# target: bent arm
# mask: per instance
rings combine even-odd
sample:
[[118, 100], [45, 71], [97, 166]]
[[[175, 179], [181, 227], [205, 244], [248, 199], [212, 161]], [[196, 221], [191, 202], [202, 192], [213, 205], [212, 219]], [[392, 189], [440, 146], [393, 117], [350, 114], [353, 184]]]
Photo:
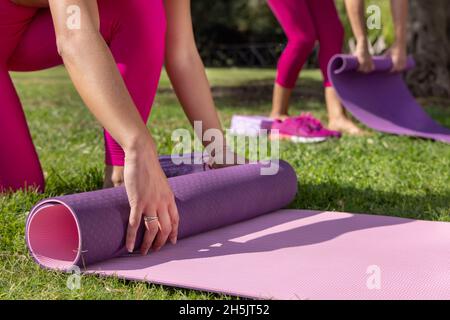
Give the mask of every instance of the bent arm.
[[[97, 2], [89, 0], [50, 0], [49, 3], [55, 27], [58, 49], [70, 76], [76, 88], [84, 102], [92, 113], [122, 147], [126, 151], [131, 150], [144, 140], [151, 141], [151, 137], [134, 104], [119, 73], [111, 53], [99, 31], [99, 16]], [[79, 19], [79, 29], [76, 24], [70, 28], [67, 23], [68, 18]], [[68, 13], [69, 6], [77, 6], [79, 14], [74, 11]], [[156, 158], [156, 152], [153, 152]]]
[[222, 131], [222, 127], [216, 110], [204, 66], [195, 43], [191, 17], [190, 0], [165, 0], [166, 13], [167, 19], [166, 54], [166, 69], [176, 94], [188, 118], [192, 124], [196, 121], [202, 121], [203, 132], [209, 129], [218, 129]]
[[[158, 161], [155, 145], [131, 98], [117, 68], [111, 53], [99, 31], [99, 15], [97, 1], [91, 0], [50, 0], [49, 2], [55, 27], [58, 49], [71, 78], [80, 95], [90, 110], [104, 127], [108, 130], [116, 141], [121, 145], [125, 152], [124, 183], [130, 207], [130, 214], [125, 245], [130, 253], [134, 250], [138, 230], [143, 216], [157, 217], [158, 224], [145, 223], [146, 227], [145, 235], [141, 247], [141, 253], [146, 254], [151, 247], [157, 250], [165, 244], [168, 238], [174, 243], [176, 242], [178, 223], [178, 213], [173, 193]], [[71, 27], [67, 23], [68, 10], [70, 6], [77, 6], [80, 13], [79, 17], [76, 16], [76, 7], [74, 11], [69, 10], [69, 15], [75, 15], [75, 19], [80, 19], [79, 24], [75, 20]]]

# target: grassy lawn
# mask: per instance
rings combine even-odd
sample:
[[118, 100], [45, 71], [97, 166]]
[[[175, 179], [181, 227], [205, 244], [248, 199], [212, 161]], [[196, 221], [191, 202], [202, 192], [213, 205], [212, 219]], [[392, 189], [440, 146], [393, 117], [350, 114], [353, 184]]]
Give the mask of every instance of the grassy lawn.
[[[81, 290], [70, 291], [66, 286], [67, 275], [42, 270], [29, 258], [24, 241], [24, 224], [27, 213], [38, 200], [51, 196], [91, 190], [101, 187], [103, 164], [103, 140], [100, 128], [84, 106], [63, 69], [58, 68], [38, 73], [14, 74], [14, 79], [23, 102], [31, 130], [47, 178], [47, 189], [45, 194], [26, 193], [20, 192], [0, 197], [0, 298], [37, 299], [78, 298], [103, 299], [179, 299], [188, 298], [203, 299], [222, 298], [222, 296], [132, 282], [88, 276], [82, 278]], [[440, 221], [450, 221], [450, 146], [430, 141], [380, 134], [367, 129], [367, 135], [362, 137], [344, 137], [340, 140], [314, 145], [281, 144], [281, 157], [289, 161], [295, 167], [299, 182], [299, 193], [292, 207], [297, 208], [371, 213]], [[270, 110], [271, 90], [274, 74], [274, 70], [215, 69], [208, 71], [222, 120], [227, 127], [233, 114], [265, 114]], [[171, 147], [170, 134], [173, 129], [188, 126], [182, 111], [164, 75], [148, 127], [157, 141], [160, 153], [170, 153]], [[314, 70], [307, 70], [303, 74], [294, 96], [293, 112], [310, 111], [323, 120], [326, 116], [321, 89], [320, 73]], [[450, 127], [450, 109], [448, 100], [421, 99], [427, 110], [438, 122]]]

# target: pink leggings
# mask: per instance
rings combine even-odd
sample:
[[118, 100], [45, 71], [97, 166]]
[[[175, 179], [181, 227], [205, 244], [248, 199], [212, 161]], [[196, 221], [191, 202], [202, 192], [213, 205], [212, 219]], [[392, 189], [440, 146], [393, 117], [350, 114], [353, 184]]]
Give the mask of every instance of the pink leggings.
[[[54, 29], [49, 9], [40, 9], [17, 6], [6, 0], [0, 0], [0, 191], [8, 189], [15, 190], [33, 185], [43, 191], [44, 180], [39, 160], [33, 144], [22, 107], [8, 71], [35, 71], [63, 64], [57, 50]], [[115, 59], [117, 66], [136, 105], [144, 121], [147, 121], [156, 92], [164, 59], [165, 35], [165, 14], [162, 0], [98, 0], [100, 18], [101, 32]], [[113, 140], [109, 133], [105, 132], [105, 156], [107, 165], [124, 165], [124, 153], [120, 146]]]
[[277, 19], [281, 25], [288, 39], [288, 43], [278, 63], [278, 70], [276, 82], [283, 87], [291, 89], [295, 86], [299, 73], [318, 40], [320, 45], [319, 61], [324, 80], [324, 86], [330, 86], [327, 73], [327, 65], [332, 56], [341, 52], [342, 48], [344, 32], [342, 25], [339, 19], [335, 5], [333, 0], [268, 0], [269, 5]]

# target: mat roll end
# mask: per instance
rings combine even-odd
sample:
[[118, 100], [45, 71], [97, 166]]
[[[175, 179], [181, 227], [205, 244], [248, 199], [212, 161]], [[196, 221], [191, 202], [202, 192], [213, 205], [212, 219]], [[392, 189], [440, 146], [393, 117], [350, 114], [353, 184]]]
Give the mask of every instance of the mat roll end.
[[68, 206], [55, 200], [51, 200], [41, 202], [33, 208], [27, 220], [26, 235], [26, 241], [31, 255], [36, 262], [41, 266], [45, 268], [59, 270], [63, 271], [71, 269], [80, 261], [82, 252], [80, 227], [76, 216]]

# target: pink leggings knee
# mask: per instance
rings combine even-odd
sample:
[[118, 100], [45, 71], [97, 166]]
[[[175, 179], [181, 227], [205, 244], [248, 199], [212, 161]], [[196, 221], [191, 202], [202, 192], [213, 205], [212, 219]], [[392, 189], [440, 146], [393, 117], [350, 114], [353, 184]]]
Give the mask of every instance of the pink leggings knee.
[[[21, 188], [34, 186], [42, 190], [44, 186], [44, 180], [39, 160], [33, 144], [20, 101], [9, 75], [9, 71], [32, 71], [44, 69], [62, 64], [62, 60], [57, 51], [56, 42], [50, 11], [46, 9], [27, 8], [15, 5], [8, 0], [0, 0], [0, 170], [0, 191], [9, 189], [16, 190]], [[98, 0], [101, 32], [111, 51], [129, 92], [144, 121], [148, 119], [157, 88], [164, 59], [165, 35], [165, 14], [162, 0]], [[105, 131], [105, 164], [120, 166], [124, 165], [124, 151], [113, 139], [109, 133]]]

